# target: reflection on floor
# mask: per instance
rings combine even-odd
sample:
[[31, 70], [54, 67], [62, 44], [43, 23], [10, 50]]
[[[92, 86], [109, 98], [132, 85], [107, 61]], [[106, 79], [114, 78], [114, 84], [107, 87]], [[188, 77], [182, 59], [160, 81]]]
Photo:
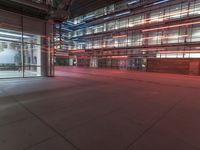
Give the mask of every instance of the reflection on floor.
[[[23, 72], [19, 71], [0, 71], [0, 78], [10, 78], [23, 77]], [[27, 71], [25, 71], [24, 74], [25, 77], [36, 76], [37, 76], [37, 72]]]
[[50, 78], [0, 79], [0, 149], [3, 150], [200, 150], [200, 145], [200, 78], [196, 76], [189, 76], [136, 72], [131, 72], [123, 70], [96, 69], [57, 67], [56, 78]]

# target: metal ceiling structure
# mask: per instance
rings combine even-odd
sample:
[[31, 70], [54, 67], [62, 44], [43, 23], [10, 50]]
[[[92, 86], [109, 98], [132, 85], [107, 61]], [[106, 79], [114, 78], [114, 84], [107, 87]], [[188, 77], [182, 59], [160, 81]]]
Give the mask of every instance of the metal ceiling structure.
[[0, 3], [0, 9], [6, 10], [12, 12], [22, 14], [29, 16], [38, 18], [43, 19], [45, 19], [49, 12], [50, 7], [47, 5], [46, 4], [33, 2], [32, 0], [1, 0]]
[[54, 17], [55, 15], [54, 19], [57, 15], [58, 16], [62, 18], [61, 20], [66, 20], [68, 18], [73, 18], [87, 13], [98, 9], [109, 5], [116, 2], [123, 1], [121, 0], [55, 0], [56, 4], [57, 2], [56, 9], [56, 10], [53, 15]]
[[70, 8], [70, 12], [71, 12], [70, 18], [76, 17], [98, 9], [106, 6], [116, 2], [123, 1], [121, 0], [73, 0], [72, 4]]
[[[50, 18], [56, 21], [62, 22], [68, 18], [71, 18], [76, 17], [81, 15], [103, 7], [113, 3], [117, 2], [122, 0], [51, 0], [53, 1], [53, 5], [52, 6], [44, 4], [47, 0], [1, 0], [0, 3], [0, 9], [2, 9], [18, 13], [22, 13], [26, 15], [43, 19], [48, 19]], [[39, 1], [40, 3], [36, 2]]]

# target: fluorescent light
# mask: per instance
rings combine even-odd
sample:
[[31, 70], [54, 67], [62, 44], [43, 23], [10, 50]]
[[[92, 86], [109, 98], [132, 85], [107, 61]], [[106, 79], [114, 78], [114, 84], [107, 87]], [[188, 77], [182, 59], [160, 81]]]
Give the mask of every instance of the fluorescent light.
[[153, 3], [153, 5], [155, 5], [163, 3], [168, 1], [170, 0], [164, 0], [157, 2]]
[[121, 38], [126, 38], [128, 36], [126, 35], [119, 35], [111, 37], [114, 39]]
[[0, 37], [0, 40], [6, 40], [13, 41], [17, 41], [21, 42], [22, 41], [18, 39], [8, 38], [4, 37]]
[[112, 17], [108, 17], [104, 18], [104, 20], [107, 20], [111, 18]]
[[[1, 35], [13, 36], [18, 37], [22, 37], [22, 35], [21, 34], [17, 34], [6, 32], [0, 32]], [[23, 34], [23, 37], [28, 38], [30, 37], [28, 36], [24, 36]]]
[[85, 17], [84, 19], [86, 19], [96, 16], [93, 14], [90, 15]]
[[138, 2], [138, 0], [136, 0], [128, 2], [128, 5], [130, 5], [134, 4]]
[[125, 14], [130, 14], [130, 11], [125, 12], [114, 15], [118, 17], [118, 16], [127, 15]]
[[170, 1], [168, 0], [161, 0], [163, 1], [159, 1], [149, 5], [143, 6], [146, 7], [147, 7], [159, 4]]

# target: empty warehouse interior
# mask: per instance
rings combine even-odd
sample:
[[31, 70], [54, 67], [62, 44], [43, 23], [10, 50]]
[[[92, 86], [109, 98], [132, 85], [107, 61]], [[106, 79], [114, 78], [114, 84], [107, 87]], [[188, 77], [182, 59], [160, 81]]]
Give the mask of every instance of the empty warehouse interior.
[[0, 150], [200, 150], [200, 35], [200, 0], [0, 0]]

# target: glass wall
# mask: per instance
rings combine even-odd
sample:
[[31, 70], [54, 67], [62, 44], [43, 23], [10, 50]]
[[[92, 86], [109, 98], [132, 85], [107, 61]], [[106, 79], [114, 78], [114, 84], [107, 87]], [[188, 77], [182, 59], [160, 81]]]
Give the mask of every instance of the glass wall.
[[21, 33], [3, 29], [0, 28], [0, 78], [15, 77], [23, 77], [22, 66], [22, 45], [21, 43], [22, 39]]
[[0, 28], [0, 78], [19, 77], [37, 76], [41, 76], [41, 46], [40, 36], [36, 35], [28, 34], [24, 33], [22, 41], [22, 33], [16, 31], [5, 29]]
[[49, 24], [42, 20], [34, 18], [24, 16], [6, 11], [0, 10], [0, 20], [1, 24], [0, 31], [0, 78], [24, 77], [50, 76], [54, 75], [52, 71], [53, 69], [53, 53], [52, 36], [53, 25]]
[[23, 52], [24, 58], [24, 75], [25, 77], [32, 76], [41, 76], [41, 37], [38, 35], [28, 34], [24, 33], [23, 38], [24, 38], [23, 42], [24, 42]]
[[[162, 4], [158, 4], [162, 7], [158, 7], [158, 5], [151, 5], [144, 8], [140, 7], [138, 2], [138, 8], [133, 9], [129, 9], [130, 13], [123, 15], [114, 14], [106, 16], [90, 22], [85, 22], [84, 26], [76, 24], [73, 29], [75, 30], [69, 33], [74, 37], [69, 40], [75, 41], [69, 49], [84, 49], [89, 52], [95, 55], [97, 50], [99, 56], [104, 55], [104, 56], [111, 55], [116, 56], [120, 55], [122, 56], [129, 55], [141, 57], [166, 58], [200, 58], [200, 54], [199, 50], [195, 47], [200, 41], [200, 22], [197, 20], [200, 16], [200, 0], [186, 0], [173, 5], [169, 4], [173, 1], [168, 1]], [[80, 16], [74, 19], [78, 22], [83, 22], [86, 17], [95, 19], [95, 16], [101, 16], [106, 14], [107, 8], [106, 8], [95, 11], [86, 15]], [[124, 5], [113, 5], [113, 11], [116, 11], [118, 9], [124, 8]], [[175, 47], [182, 47], [179, 49], [172, 49]], [[123, 14], [123, 10], [119, 12]], [[127, 1], [122, 1], [127, 4]], [[81, 32], [79, 35], [80, 29], [81, 27]], [[167, 51], [162, 53], [161, 51]], [[128, 9], [125, 11], [126, 13]]]
[[95, 11], [90, 12], [86, 14], [75, 18], [70, 21], [73, 22], [75, 25], [83, 23], [85, 21], [86, 21], [96, 18], [106, 15], [113, 13], [116, 9], [115, 10], [115, 5], [117, 4], [114, 4], [107, 6], [103, 8], [101, 8]]
[[[81, 42], [82, 45], [86, 45], [86, 49], [91, 49], [95, 48], [96, 49], [100, 48], [129, 47], [147, 46], [150, 45], [165, 45], [187, 43], [191, 43], [200, 42], [200, 24], [196, 24], [198, 25], [184, 25], [180, 27], [176, 28], [160, 28], [160, 30], [150, 31], [146, 30], [142, 32], [140, 31], [128, 31], [124, 32], [124, 31], [112, 34], [102, 35], [97, 36], [92, 38], [87, 38], [86, 36], [86, 42]], [[80, 42], [76, 41], [74, 46], [78, 49], [82, 49], [83, 47], [78, 46]]]
[[[141, 25], [147, 25], [160, 22], [174, 20], [180, 19], [185, 17], [189, 17], [196, 16], [200, 15], [200, 0], [193, 0], [191, 1], [186, 2], [179, 4], [177, 4], [172, 6], [164, 7], [166, 8], [152, 10], [148, 12], [146, 12], [139, 14], [131, 15], [131, 16], [120, 19], [114, 19], [113, 21], [109, 21], [102, 24], [95, 25], [92, 27], [88, 27], [81, 29], [87, 31], [82, 33], [84, 34], [77, 34], [77, 31], [74, 31], [73, 36], [74, 37], [82, 36], [84, 35], [88, 35], [96, 33], [106, 32], [107, 31], [116, 30], [124, 28], [130, 28]], [[79, 20], [78, 22], [82, 20], [83, 16], [81, 16], [74, 19], [75, 20]], [[93, 14], [94, 16], [94, 13], [90, 13]]]

